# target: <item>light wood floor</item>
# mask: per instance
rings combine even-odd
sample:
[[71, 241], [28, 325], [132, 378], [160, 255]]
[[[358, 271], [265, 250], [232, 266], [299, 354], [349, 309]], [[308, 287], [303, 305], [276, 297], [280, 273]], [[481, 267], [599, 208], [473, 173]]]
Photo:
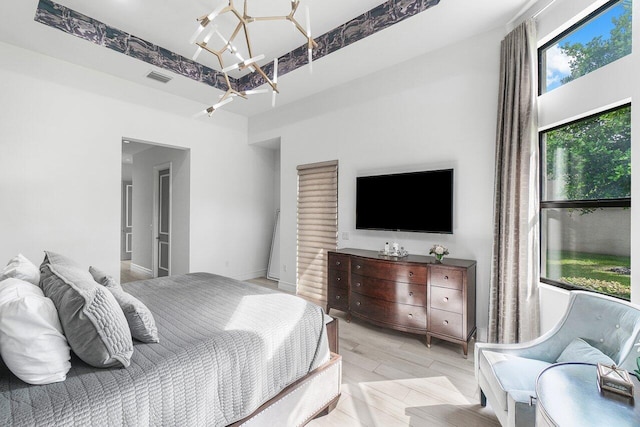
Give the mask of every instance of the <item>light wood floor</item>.
[[152, 276], [136, 271], [130, 269], [131, 261], [121, 261], [120, 278], [120, 283], [126, 283], [138, 280], [148, 279]]
[[[460, 346], [434, 339], [431, 348], [426, 347], [424, 337], [399, 332], [377, 327], [356, 319], [348, 323], [343, 312], [332, 310], [330, 314], [338, 319], [340, 353], [343, 358], [342, 395], [336, 409], [328, 415], [312, 421], [309, 427], [346, 427], [357, 426], [380, 427], [411, 426], [500, 426], [491, 407], [481, 408], [473, 368], [473, 341], [469, 346], [469, 355], [465, 360]], [[249, 281], [277, 289], [277, 283], [262, 278]]]

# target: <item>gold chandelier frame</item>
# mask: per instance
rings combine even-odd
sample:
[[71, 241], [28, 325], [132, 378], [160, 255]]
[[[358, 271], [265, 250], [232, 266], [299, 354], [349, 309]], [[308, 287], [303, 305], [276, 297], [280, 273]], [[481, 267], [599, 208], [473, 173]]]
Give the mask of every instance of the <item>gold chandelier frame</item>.
[[[264, 92], [267, 90], [258, 90], [238, 91], [232, 88], [228, 72], [237, 69], [241, 71], [247, 69], [261, 75], [272, 89], [272, 105], [275, 106], [276, 93], [279, 93], [277, 82], [278, 64], [278, 58], [274, 58], [273, 73], [271, 79], [256, 62], [264, 58], [264, 55], [254, 56], [253, 49], [248, 28], [251, 23], [262, 21], [289, 21], [306, 39], [310, 70], [312, 65], [312, 50], [318, 46], [311, 34], [309, 8], [306, 8], [307, 29], [305, 29], [295, 17], [299, 7], [299, 0], [291, 0], [291, 9], [287, 15], [271, 16], [252, 16], [248, 14], [248, 0], [244, 0], [244, 5], [242, 14], [234, 4], [234, 0], [226, 0], [209, 14], [196, 18], [199, 24], [198, 28], [191, 38], [190, 43], [195, 43], [198, 47], [194, 55], [193, 60], [197, 58], [202, 51], [207, 51], [216, 57], [223, 73], [228, 89], [220, 98], [218, 102], [202, 111], [210, 116], [220, 107], [232, 101], [236, 97], [247, 99], [248, 95]], [[224, 14], [229, 14], [238, 21], [231, 35], [227, 38], [219, 32], [216, 25], [212, 24], [215, 19]], [[249, 59], [243, 58], [236, 46], [235, 41], [242, 31]], [[215, 33], [225, 45], [220, 49], [213, 49], [209, 44], [211, 38]], [[225, 67], [225, 61], [223, 55], [226, 51], [237, 58], [240, 62]], [[197, 41], [199, 37], [211, 23], [212, 27], [203, 40]]]

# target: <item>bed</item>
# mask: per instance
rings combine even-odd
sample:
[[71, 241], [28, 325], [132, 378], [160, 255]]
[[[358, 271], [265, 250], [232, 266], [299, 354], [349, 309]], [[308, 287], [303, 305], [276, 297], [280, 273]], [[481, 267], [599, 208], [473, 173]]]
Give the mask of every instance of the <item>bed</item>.
[[[71, 368], [64, 382], [35, 386], [26, 384], [11, 374], [3, 363], [0, 367], [0, 425], [32, 426], [39, 425], [217, 426], [234, 425], [304, 425], [316, 415], [328, 412], [334, 407], [340, 395], [341, 363], [340, 356], [330, 351], [326, 324], [331, 320], [320, 307], [297, 297], [252, 284], [208, 273], [192, 273], [123, 284], [123, 289], [143, 302], [154, 315], [160, 342], [147, 344], [135, 341], [130, 367], [124, 368], [93, 368], [72, 355]], [[333, 326], [329, 331], [335, 336]]]

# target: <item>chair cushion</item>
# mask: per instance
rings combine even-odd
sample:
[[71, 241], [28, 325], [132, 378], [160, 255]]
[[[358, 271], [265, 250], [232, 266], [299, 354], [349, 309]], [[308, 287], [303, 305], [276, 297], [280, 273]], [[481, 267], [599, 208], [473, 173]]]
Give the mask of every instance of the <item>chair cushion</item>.
[[[535, 396], [535, 385], [537, 377], [542, 370], [551, 365], [551, 363], [538, 360], [519, 357], [503, 353], [483, 350], [479, 356], [480, 369], [489, 383], [495, 396], [498, 398], [499, 409], [507, 412], [508, 404], [507, 396], [512, 391], [514, 396], [519, 396], [524, 395], [523, 392]], [[498, 407], [493, 409], [497, 411]]]
[[563, 351], [555, 362], [561, 363], [564, 362], [582, 362], [595, 364], [600, 363], [610, 366], [616, 364], [613, 360], [598, 349], [592, 346], [581, 338], [575, 338]]

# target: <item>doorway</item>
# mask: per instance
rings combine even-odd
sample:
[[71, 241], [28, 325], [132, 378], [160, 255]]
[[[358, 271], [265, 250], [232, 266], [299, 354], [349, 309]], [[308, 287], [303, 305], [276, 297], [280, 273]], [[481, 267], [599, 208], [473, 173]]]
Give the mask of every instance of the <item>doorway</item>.
[[[131, 259], [121, 261], [121, 282], [141, 279], [189, 272], [190, 231], [190, 150], [151, 142], [122, 138], [122, 181], [130, 182], [130, 210], [131, 214], [129, 246]], [[125, 234], [127, 227], [125, 212], [126, 208], [126, 186], [123, 185], [122, 207], [123, 215], [121, 234]], [[121, 246], [126, 247], [126, 240]]]

